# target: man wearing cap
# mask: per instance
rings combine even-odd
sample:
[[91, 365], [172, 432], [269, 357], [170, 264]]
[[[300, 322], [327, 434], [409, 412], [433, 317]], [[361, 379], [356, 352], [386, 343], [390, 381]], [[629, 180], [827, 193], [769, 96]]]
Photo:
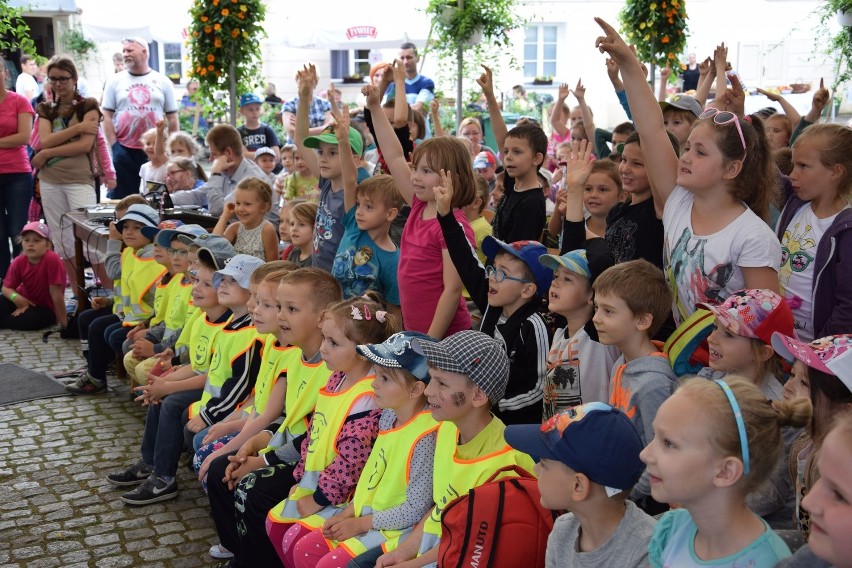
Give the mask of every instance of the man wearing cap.
[[276, 163], [279, 158], [280, 144], [276, 134], [273, 129], [259, 119], [261, 112], [261, 100], [255, 93], [247, 93], [240, 96], [240, 113], [246, 121], [238, 129], [242, 137], [244, 148], [244, 157], [254, 159], [256, 150], [263, 147], [269, 148], [273, 150]]
[[108, 193], [108, 197], [118, 199], [137, 192], [140, 185], [139, 169], [148, 161], [141, 140], [142, 134], [156, 126], [156, 122], [166, 117], [170, 133], [178, 130], [178, 108], [171, 81], [164, 75], [150, 68], [148, 64], [148, 42], [142, 38], [132, 37], [122, 40], [125, 69], [111, 77], [104, 88], [102, 110], [104, 117], [103, 127], [106, 140], [112, 148], [113, 163], [117, 174], [117, 187]]

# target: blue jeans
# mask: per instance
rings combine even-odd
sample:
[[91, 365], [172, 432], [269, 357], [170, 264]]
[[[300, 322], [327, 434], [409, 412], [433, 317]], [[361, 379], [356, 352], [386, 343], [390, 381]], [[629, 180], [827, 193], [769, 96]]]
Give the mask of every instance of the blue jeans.
[[[31, 173], [14, 173], [0, 174], [0, 278], [4, 278], [13, 257], [19, 255], [21, 251], [21, 246], [14, 242], [28, 219], [29, 206], [33, 193], [33, 179]], [[10, 256], [10, 240], [12, 248], [12, 253]]]
[[200, 399], [203, 391], [199, 389], [175, 392], [167, 396], [158, 404], [150, 405], [148, 408], [141, 450], [143, 462], [147, 465], [153, 465], [155, 474], [159, 477], [173, 477], [177, 474], [178, 463], [184, 447], [184, 426], [187, 421], [187, 409], [194, 402]]
[[139, 193], [140, 181], [139, 171], [142, 165], [149, 160], [143, 150], [130, 148], [122, 145], [117, 142], [112, 147], [112, 152], [113, 164], [116, 172], [117, 184], [115, 188], [108, 191], [107, 196], [111, 199], [120, 199], [135, 193]]

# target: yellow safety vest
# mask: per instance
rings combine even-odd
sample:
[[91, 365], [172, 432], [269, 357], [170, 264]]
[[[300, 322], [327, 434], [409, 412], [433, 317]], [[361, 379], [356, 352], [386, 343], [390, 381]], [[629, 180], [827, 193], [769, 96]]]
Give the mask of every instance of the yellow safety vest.
[[266, 408], [271, 391], [279, 379], [283, 375], [286, 382], [286, 370], [295, 363], [294, 357], [300, 356], [300, 350], [292, 345], [281, 345], [274, 335], [269, 334], [265, 339], [262, 357], [254, 390], [254, 402], [241, 408], [244, 413], [249, 414], [253, 411], [258, 415], [262, 414]]
[[[406, 501], [406, 491], [410, 477], [411, 457], [415, 447], [420, 440], [436, 431], [440, 424], [433, 419], [430, 411], [423, 410], [406, 423], [395, 428], [379, 432], [356, 488], [353, 499], [355, 515], [360, 517], [372, 514], [376, 511], [384, 511], [398, 506]], [[371, 530], [364, 534], [340, 542], [332, 541], [331, 546], [341, 546], [353, 557], [363, 553], [367, 550], [384, 544], [388, 540], [400, 538], [412, 531], [413, 527], [401, 530]]]
[[204, 316], [204, 312], [198, 308], [191, 305], [187, 310], [186, 320], [175, 344], [175, 353], [177, 353], [180, 348], [187, 349], [191, 342], [192, 332], [198, 319]]
[[156, 284], [152, 316], [148, 326], [152, 327], [163, 322], [165, 319], [165, 313], [167, 312], [170, 299], [169, 296], [169, 285], [173, 279], [163, 285], [164, 274], [160, 281]]
[[298, 523], [310, 529], [318, 528], [332, 515], [347, 504], [342, 504], [337, 507], [327, 507], [317, 514], [302, 518], [297, 509], [296, 502], [301, 498], [313, 494], [318, 484], [319, 477], [338, 455], [337, 440], [340, 432], [356, 400], [363, 395], [372, 392], [371, 383], [375, 376], [371, 373], [359, 380], [344, 391], [335, 393], [329, 392], [325, 386], [319, 391], [309, 433], [307, 453], [305, 457], [304, 474], [292, 495], [271, 509], [268, 516], [269, 520], [276, 523]]
[[[113, 313], [120, 316], [123, 316], [123, 304], [121, 280], [121, 275], [119, 277], [113, 280]], [[120, 261], [120, 265], [123, 266], [127, 257], [133, 255], [133, 251], [132, 247], [125, 247], [121, 252]]]
[[287, 383], [285, 403], [285, 419], [264, 450], [260, 453], [266, 453], [291, 442], [306, 432], [310, 416], [316, 404], [318, 394], [328, 380], [330, 372], [323, 360], [318, 363], [306, 363], [303, 359], [301, 349], [296, 348], [298, 352], [293, 355], [295, 361], [286, 371], [286, 377]]
[[203, 311], [199, 311], [199, 316], [195, 321], [191, 330], [188, 345], [190, 349], [190, 363], [194, 371], [199, 374], [207, 372], [211, 364], [211, 360], [218, 335], [227, 324], [230, 319], [230, 317], [225, 321], [218, 323], [210, 322], [206, 315]]
[[168, 298], [168, 305], [165, 311], [163, 320], [165, 328], [165, 332], [163, 338], [164, 342], [171, 339], [176, 335], [180, 333], [187, 320], [188, 309], [191, 304], [191, 297], [192, 285], [190, 281], [183, 283], [183, 274], [175, 274], [168, 284], [167, 294]]
[[167, 269], [152, 258], [141, 258], [147, 247], [153, 247], [149, 244], [136, 251], [131, 250], [131, 254], [122, 254], [121, 277], [121, 294], [124, 317], [123, 325], [128, 326], [135, 326], [150, 317], [153, 311], [153, 306], [149, 304], [146, 298], [150, 290], [160, 279]]

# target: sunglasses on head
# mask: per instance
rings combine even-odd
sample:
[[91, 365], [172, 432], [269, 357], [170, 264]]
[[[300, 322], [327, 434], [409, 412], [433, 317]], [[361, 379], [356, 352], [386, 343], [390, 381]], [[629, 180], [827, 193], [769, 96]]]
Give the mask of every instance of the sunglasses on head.
[[742, 129], [740, 125], [739, 119], [736, 114], [728, 111], [723, 111], [713, 108], [708, 108], [700, 114], [700, 119], [712, 119], [714, 124], [722, 126], [733, 122], [735, 125], [739, 135], [743, 149], [743, 155], [741, 159], [743, 161], [745, 160], [747, 153], [747, 148]]

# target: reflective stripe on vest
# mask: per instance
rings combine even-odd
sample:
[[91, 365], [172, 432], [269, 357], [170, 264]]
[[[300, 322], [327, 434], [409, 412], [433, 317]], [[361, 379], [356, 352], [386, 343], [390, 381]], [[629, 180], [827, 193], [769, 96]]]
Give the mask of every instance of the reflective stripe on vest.
[[[300, 356], [300, 350], [292, 346], [281, 346], [274, 335], [270, 335], [264, 345], [262, 357], [254, 392], [254, 413], [258, 415], [262, 414], [266, 408], [269, 396], [279, 377], [283, 376], [286, 381], [286, 370], [295, 363], [299, 364], [293, 358]], [[249, 411], [245, 407], [243, 411]]]
[[162, 341], [171, 344], [174, 337], [179, 333], [186, 323], [188, 310], [191, 303], [192, 284], [188, 281], [184, 283], [181, 275], [175, 275], [168, 285], [168, 307], [165, 313], [163, 323], [164, 321], [165, 331]]
[[139, 250], [138, 254], [132, 250], [130, 255], [122, 254], [121, 279], [121, 295], [125, 326], [135, 325], [150, 317], [154, 307], [146, 302], [145, 297], [166, 271], [165, 267], [156, 262], [153, 258], [142, 258], [138, 255], [146, 252], [146, 247], [153, 246], [149, 244]]
[[272, 438], [265, 449], [260, 452], [265, 453], [288, 444], [306, 432], [310, 415], [313, 411], [317, 401], [317, 395], [329, 379], [330, 371], [322, 360], [318, 363], [306, 363], [303, 359], [301, 350], [297, 348], [296, 360], [281, 378], [287, 381], [285, 404], [286, 418]]
[[258, 336], [255, 326], [246, 326], [236, 330], [221, 329], [217, 335], [215, 342], [211, 342], [212, 353], [204, 387], [200, 400], [190, 405], [189, 416], [191, 420], [213, 398], [220, 397], [223, 385], [232, 375], [233, 362], [252, 348]]
[[164, 321], [166, 312], [167, 312], [170, 299], [169, 294], [170, 292], [169, 285], [175, 278], [170, 279], [168, 283], [164, 284], [163, 285], [162, 280], [166, 275], [165, 273], [160, 281], [156, 284], [153, 307], [153, 315], [148, 325], [152, 327]]

